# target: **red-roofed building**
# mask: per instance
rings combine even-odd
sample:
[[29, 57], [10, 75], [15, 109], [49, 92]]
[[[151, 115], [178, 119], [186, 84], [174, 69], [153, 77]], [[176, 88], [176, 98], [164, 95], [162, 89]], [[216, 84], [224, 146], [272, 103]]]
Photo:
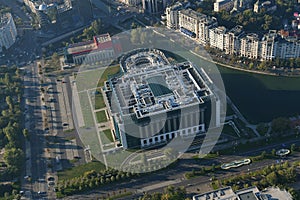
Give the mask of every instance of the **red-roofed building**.
[[109, 61], [114, 59], [120, 54], [122, 50], [120, 42], [116, 39], [112, 39], [108, 33], [106, 34], [99, 35], [93, 37], [93, 40], [85, 42], [75, 43], [77, 44], [72, 44], [67, 47], [65, 51], [65, 63], [73, 63], [77, 64], [88, 63], [95, 63], [101, 61]]

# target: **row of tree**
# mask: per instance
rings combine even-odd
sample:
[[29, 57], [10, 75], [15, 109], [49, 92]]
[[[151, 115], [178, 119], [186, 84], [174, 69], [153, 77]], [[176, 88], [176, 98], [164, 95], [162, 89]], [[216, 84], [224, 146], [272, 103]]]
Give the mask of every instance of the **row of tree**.
[[[19, 176], [24, 162], [24, 153], [22, 149], [23, 145], [22, 141], [24, 137], [23, 134], [22, 125], [23, 117], [21, 107], [22, 88], [22, 84], [20, 72], [16, 67], [1, 66], [0, 69], [0, 112], [0, 148], [4, 150], [2, 167], [0, 173], [0, 181], [10, 181], [14, 179]], [[2, 187], [8, 188], [7, 185]]]
[[167, 186], [169, 187], [165, 188], [163, 193], [159, 193], [149, 194], [148, 193], [144, 194], [144, 196], [139, 198], [139, 200], [180, 200], [189, 199], [187, 198], [186, 197], [186, 192], [184, 187], [180, 187], [176, 188], [172, 186]]
[[218, 181], [220, 186], [221, 185], [232, 186], [234, 190], [245, 188], [252, 186], [257, 186], [259, 189], [263, 189], [270, 186], [278, 186], [282, 188], [288, 188], [289, 184], [290, 184], [296, 181], [297, 173], [296, 168], [300, 166], [300, 162], [296, 162], [292, 164], [286, 162], [282, 164], [273, 165], [265, 167], [263, 169], [256, 171], [248, 173], [243, 174]]
[[124, 180], [133, 176], [135, 175], [133, 173], [127, 172], [118, 171], [113, 169], [109, 169], [101, 172], [97, 172], [94, 170], [88, 171], [86, 172], [81, 176], [67, 180], [60, 181], [58, 184], [57, 189], [57, 196], [60, 197], [71, 195], [89, 190], [101, 187], [105, 184], [112, 183], [118, 181]]

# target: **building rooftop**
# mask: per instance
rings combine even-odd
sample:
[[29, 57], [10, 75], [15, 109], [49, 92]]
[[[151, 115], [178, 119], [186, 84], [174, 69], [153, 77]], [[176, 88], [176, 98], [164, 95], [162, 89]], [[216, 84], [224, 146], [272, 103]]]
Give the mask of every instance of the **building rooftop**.
[[205, 193], [199, 195], [195, 195], [193, 198], [193, 200], [218, 200], [216, 199], [223, 200], [232, 200], [236, 199], [236, 195], [232, 189], [230, 188], [232, 187], [226, 187], [219, 190], [216, 190]]
[[181, 13], [195, 19], [198, 19], [199, 20], [206, 17], [207, 16], [199, 12], [197, 12], [189, 8], [187, 9], [181, 10], [180, 13]]
[[94, 50], [101, 50], [109, 48], [113, 48], [112, 41], [112, 40], [109, 34], [103, 34], [94, 37], [94, 40], [83, 42], [78, 43], [69, 45], [67, 49], [67, 53], [70, 54], [76, 54], [87, 53]]
[[239, 190], [235, 192], [234, 192], [231, 187], [227, 187], [217, 190], [212, 191], [198, 195], [193, 196], [193, 200], [262, 200], [277, 199], [292, 200], [292, 196], [287, 191], [283, 191], [278, 188], [271, 187], [261, 191], [256, 187], [254, 187], [256, 186], [248, 188]]
[[179, 10], [183, 8], [183, 4], [180, 2], [176, 2], [176, 3], [172, 5], [169, 7], [170, 9], [176, 11], [174, 10]]
[[200, 104], [204, 103], [205, 99], [212, 94], [206, 83], [207, 78], [202, 76], [207, 76], [204, 71], [199, 73], [191, 63], [187, 62], [171, 65], [161, 52], [158, 55], [157, 51], [145, 50], [121, 59], [121, 66], [125, 73], [122, 77], [114, 79], [113, 83], [113, 87], [117, 97], [122, 115], [128, 115], [135, 114], [137, 118], [141, 118], [171, 110], [175, 110], [195, 104]]
[[229, 29], [229, 33], [234, 34], [232, 35], [238, 36], [242, 34], [243, 34], [243, 26], [238, 25], [236, 26], [230, 30]]
[[227, 30], [226, 27], [222, 26], [217, 26], [219, 27], [216, 27], [210, 30], [213, 30], [215, 33], [220, 34], [225, 34]]

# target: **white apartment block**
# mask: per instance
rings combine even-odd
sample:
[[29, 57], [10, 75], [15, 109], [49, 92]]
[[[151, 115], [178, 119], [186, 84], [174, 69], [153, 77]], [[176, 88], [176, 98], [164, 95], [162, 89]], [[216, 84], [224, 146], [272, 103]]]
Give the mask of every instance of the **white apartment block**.
[[213, 28], [218, 26], [218, 23], [216, 18], [212, 17], [205, 16], [204, 18], [200, 19], [199, 24], [199, 26], [198, 30], [199, 30], [198, 34], [198, 38], [200, 43], [205, 44], [209, 43], [210, 38], [209, 35], [209, 30]]
[[251, 59], [258, 59], [259, 57], [259, 45], [260, 43], [258, 35], [253, 33], [250, 33], [245, 36], [246, 37], [241, 38], [241, 45], [240, 52], [240, 56], [245, 57]]
[[276, 39], [277, 35], [276, 31], [270, 30], [269, 33], [264, 35], [261, 41], [261, 46], [260, 59], [263, 60], [271, 60], [275, 59], [277, 48], [278, 41], [277, 43]]
[[177, 29], [181, 28], [179, 26], [179, 12], [182, 8], [183, 5], [179, 2], [178, 1], [175, 5], [167, 7], [166, 10], [167, 27], [171, 29]]
[[179, 13], [179, 27], [181, 31], [182, 32], [190, 36], [191, 37], [198, 39], [200, 37], [198, 36], [199, 30], [199, 21], [205, 17], [207, 16], [191, 9], [186, 9], [184, 10], [180, 10]]
[[2, 49], [3, 47], [7, 49], [9, 48], [15, 43], [17, 35], [17, 31], [12, 15], [9, 13], [5, 13], [7, 14], [2, 15], [0, 21], [0, 52], [2, 52]]
[[223, 26], [218, 26], [220, 27], [216, 27], [209, 30], [209, 40], [210, 46], [218, 49], [222, 51], [224, 51], [225, 47], [226, 28]]
[[244, 34], [243, 27], [238, 25], [239, 26], [236, 26], [230, 30], [228, 32], [225, 39], [225, 53], [228, 54], [233, 55], [231, 54], [239, 55], [240, 45], [240, 39]]
[[273, 60], [276, 58], [284, 59], [289, 58], [296, 58], [300, 57], [300, 42], [298, 38], [289, 37], [287, 38], [280, 38], [276, 30], [271, 30], [260, 39], [257, 34], [251, 33], [245, 34], [243, 27], [238, 25], [227, 32], [226, 27], [218, 27], [218, 23], [216, 19], [205, 15], [190, 9], [183, 9], [175, 7], [168, 7], [166, 11], [168, 28], [178, 29], [183, 33], [195, 39], [203, 45], [209, 44], [211, 47], [216, 48], [230, 55], [235, 55], [245, 57], [250, 59], [269, 60]]

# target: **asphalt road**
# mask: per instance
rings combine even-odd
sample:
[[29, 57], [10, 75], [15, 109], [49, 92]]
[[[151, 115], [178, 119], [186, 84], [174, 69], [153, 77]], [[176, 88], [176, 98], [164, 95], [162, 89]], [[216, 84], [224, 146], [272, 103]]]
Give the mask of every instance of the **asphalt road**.
[[[184, 174], [193, 170], [201, 169], [204, 166], [210, 166], [213, 164], [218, 164], [230, 162], [234, 160], [246, 158], [249, 155], [259, 154], [263, 151], [270, 151], [275, 148], [276, 149], [282, 148], [282, 143], [277, 144], [267, 145], [264, 147], [246, 152], [239, 155], [224, 155], [214, 159], [198, 160], [185, 158], [179, 160], [172, 168], [133, 178], [127, 181], [116, 184], [111, 184], [103, 187], [97, 190], [94, 190], [85, 194], [68, 197], [64, 199], [93, 199], [102, 197], [109, 193], [117, 192], [121, 190], [124, 191], [124, 190], [133, 192], [133, 195], [121, 199], [132, 199], [137, 198], [143, 194], [143, 191], [152, 193], [155, 192], [162, 192], [166, 185], [164, 184], [168, 181], [173, 181], [175, 186], [182, 186], [186, 187], [188, 192], [192, 194], [203, 185], [206, 185], [210, 183], [210, 178], [213, 176], [218, 179], [222, 179], [228, 177], [261, 169], [262, 167], [274, 164], [281, 160], [296, 161], [300, 160], [300, 153], [295, 153], [285, 158], [271, 159], [267, 159], [260, 162], [256, 162], [234, 169], [218, 171], [213, 174], [208, 174], [205, 176], [201, 176], [187, 180], [184, 178]], [[293, 140], [284, 144], [289, 145], [295, 143], [299, 145], [299, 141]]]
[[25, 80], [24, 84], [27, 96], [25, 97], [29, 100], [26, 103], [28, 104], [29, 126], [31, 155], [26, 155], [27, 159], [31, 159], [31, 166], [29, 175], [31, 176], [32, 182], [24, 181], [22, 187], [24, 191], [30, 191], [34, 198], [40, 195], [36, 194], [40, 191], [46, 191], [46, 186], [44, 182], [39, 180], [47, 178], [45, 176], [47, 167], [46, 166], [46, 161], [44, 157], [45, 137], [44, 138], [42, 115], [39, 82], [38, 73], [36, 63], [33, 63], [25, 68]]

